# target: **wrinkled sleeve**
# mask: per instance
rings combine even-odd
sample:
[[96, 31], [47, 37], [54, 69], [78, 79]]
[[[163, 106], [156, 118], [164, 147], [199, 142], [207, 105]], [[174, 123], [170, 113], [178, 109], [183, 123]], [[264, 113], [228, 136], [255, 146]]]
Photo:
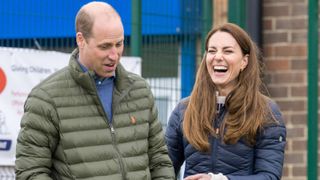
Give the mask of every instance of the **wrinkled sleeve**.
[[169, 119], [168, 125], [166, 131], [166, 142], [168, 147], [169, 155], [171, 159], [172, 160], [176, 175], [178, 174], [181, 167], [185, 159], [184, 156], [183, 136], [181, 126], [182, 118], [183, 118], [181, 114], [182, 112], [182, 105], [181, 103], [176, 106], [171, 115]]
[[158, 113], [150, 90], [151, 108], [151, 112], [149, 134], [149, 154], [150, 170], [152, 178], [152, 180], [174, 180], [175, 178], [173, 169], [172, 164], [168, 155], [168, 151], [166, 146], [163, 132], [161, 123], [160, 122], [157, 117], [158, 117]]
[[258, 136], [257, 141], [255, 148], [255, 162], [254, 166], [253, 175], [247, 176], [234, 176], [228, 175], [229, 180], [280, 180], [282, 175], [283, 164], [284, 158], [284, 154], [286, 142], [286, 128], [283, 121], [283, 118], [277, 105], [273, 103], [271, 106], [272, 111], [274, 116], [278, 122], [277, 124], [268, 125], [263, 129], [262, 133]]
[[21, 128], [17, 139], [16, 156], [15, 166], [16, 178], [18, 180], [32, 179], [37, 180], [50, 180], [51, 178], [52, 158], [51, 160], [52, 153], [56, 148], [58, 133], [56, 128], [53, 122], [53, 119], [58, 119], [52, 102], [47, 93], [39, 89], [36, 89], [31, 92], [26, 101], [24, 108], [24, 114], [21, 121]]

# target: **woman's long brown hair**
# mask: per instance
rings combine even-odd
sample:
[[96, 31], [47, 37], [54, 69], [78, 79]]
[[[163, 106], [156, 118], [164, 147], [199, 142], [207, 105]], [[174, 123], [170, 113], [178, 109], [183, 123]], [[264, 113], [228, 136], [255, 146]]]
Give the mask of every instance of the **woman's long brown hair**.
[[254, 145], [257, 133], [270, 116], [270, 109], [267, 101], [267, 97], [263, 95], [261, 91], [262, 83], [260, 76], [259, 51], [247, 33], [238, 26], [231, 23], [227, 23], [212, 30], [208, 33], [206, 40], [205, 54], [198, 70], [196, 77], [196, 81], [188, 102], [187, 108], [185, 112], [183, 124], [183, 131], [186, 138], [197, 150], [206, 152], [210, 150], [210, 146], [208, 138], [211, 135], [215, 136], [215, 130], [213, 126], [216, 115], [216, 86], [212, 81], [206, 66], [206, 53], [208, 49], [208, 41], [213, 34], [218, 31], [227, 32], [233, 36], [241, 48], [243, 55], [249, 55], [248, 59], [248, 63], [245, 69], [239, 74], [237, 83], [234, 89], [229, 94], [226, 99], [227, 114], [220, 128], [220, 135], [225, 143], [230, 144], [234, 144], [242, 137], [250, 145]]

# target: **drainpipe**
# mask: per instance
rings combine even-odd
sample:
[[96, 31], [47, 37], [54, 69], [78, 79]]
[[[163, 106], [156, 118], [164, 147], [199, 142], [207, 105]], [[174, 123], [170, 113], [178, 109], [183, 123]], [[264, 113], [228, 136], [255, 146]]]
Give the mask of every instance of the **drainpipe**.
[[309, 0], [308, 3], [308, 35], [308, 119], [308, 139], [307, 146], [308, 144], [307, 157], [307, 176], [308, 180], [317, 180], [318, 172], [317, 174], [318, 168], [318, 0]]
[[253, 41], [257, 44], [260, 49], [262, 49], [262, 6], [262, 1], [258, 0], [247, 0], [247, 11], [246, 9], [247, 16], [247, 20], [246, 25], [248, 34], [249, 34]]

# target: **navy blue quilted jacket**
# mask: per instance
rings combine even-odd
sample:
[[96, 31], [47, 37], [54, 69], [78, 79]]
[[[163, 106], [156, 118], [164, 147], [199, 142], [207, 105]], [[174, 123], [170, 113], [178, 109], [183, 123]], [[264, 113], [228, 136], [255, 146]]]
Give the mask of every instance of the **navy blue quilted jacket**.
[[[262, 133], [258, 134], [255, 146], [252, 147], [248, 146], [241, 138], [236, 144], [230, 145], [222, 143], [221, 139], [210, 137], [210, 142], [212, 151], [208, 153], [199, 152], [183, 138], [182, 123], [184, 112], [186, 108], [186, 100], [182, 100], [176, 107], [172, 113], [166, 131], [166, 139], [169, 151], [169, 154], [174, 166], [176, 174], [178, 173], [184, 161], [185, 161], [185, 168], [184, 177], [199, 173], [221, 173], [227, 176], [229, 180], [276, 180], [281, 179], [284, 155], [284, 151], [286, 142], [286, 129], [280, 112], [278, 106], [273, 102], [269, 102], [274, 115], [279, 122], [279, 124], [273, 124], [263, 128]], [[218, 117], [216, 122], [221, 123], [227, 110], [223, 107], [222, 110]]]

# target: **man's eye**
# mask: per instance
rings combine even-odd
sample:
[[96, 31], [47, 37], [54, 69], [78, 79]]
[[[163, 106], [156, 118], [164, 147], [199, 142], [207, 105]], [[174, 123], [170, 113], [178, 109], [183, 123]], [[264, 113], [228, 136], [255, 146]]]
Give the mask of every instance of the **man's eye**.
[[116, 47], [121, 47], [123, 43], [121, 42], [122, 43], [118, 43], [117, 42]]
[[106, 50], [104, 49], [108, 49], [112, 46], [106, 45], [102, 45], [98, 47], [100, 47], [100, 49]]

